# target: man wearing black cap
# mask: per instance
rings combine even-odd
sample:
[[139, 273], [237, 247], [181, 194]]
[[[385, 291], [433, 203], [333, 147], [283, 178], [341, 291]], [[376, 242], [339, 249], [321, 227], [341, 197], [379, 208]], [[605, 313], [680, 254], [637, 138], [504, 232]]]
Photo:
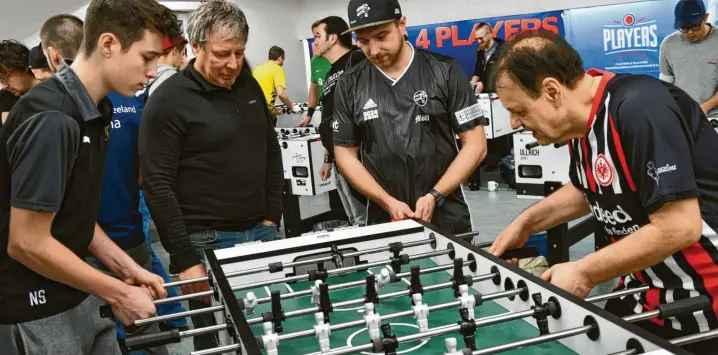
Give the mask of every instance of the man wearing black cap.
[[30, 50], [29, 61], [29, 65], [28, 65], [36, 79], [43, 81], [53, 75], [53, 71], [49, 67], [47, 60], [43, 52], [41, 45], [38, 45]]
[[675, 28], [679, 30], [666, 37], [661, 45], [660, 54], [660, 79], [672, 83], [688, 93], [690, 97], [699, 103], [709, 120], [718, 122], [718, 73], [717, 63], [718, 53], [718, 34], [715, 29], [708, 21], [708, 15], [703, 0], [679, 0], [675, 8]]
[[[486, 139], [482, 123], [484, 118], [470, 83], [460, 66], [451, 58], [415, 48], [402, 37], [407, 24], [397, 0], [351, 0], [348, 7], [349, 31], [354, 31], [360, 46], [369, 60], [347, 70], [337, 84], [335, 90], [335, 107], [333, 128], [336, 159], [342, 174], [361, 192], [371, 200], [368, 204], [368, 225], [408, 218], [415, 218], [430, 222], [451, 233], [469, 232], [472, 228], [470, 212], [460, 185], [478, 165], [485, 156]], [[458, 151], [454, 135], [459, 134], [463, 149]]]

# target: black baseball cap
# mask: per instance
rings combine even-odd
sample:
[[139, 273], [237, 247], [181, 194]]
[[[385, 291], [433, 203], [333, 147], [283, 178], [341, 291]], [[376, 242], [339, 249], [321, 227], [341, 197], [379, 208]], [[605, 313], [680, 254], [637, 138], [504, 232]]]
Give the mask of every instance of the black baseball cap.
[[344, 34], [356, 31], [360, 29], [382, 25], [402, 18], [402, 13], [401, 8], [397, 0], [350, 0], [348, 7], [349, 29], [342, 34]]
[[29, 61], [28, 65], [30, 69], [40, 69], [49, 68], [49, 65], [45, 56], [43, 52], [40, 44], [39, 46], [33, 47], [30, 51], [29, 57]]
[[706, 9], [703, 0], [681, 0], [676, 4], [675, 11], [675, 21], [674, 25], [676, 29], [679, 29], [685, 27], [698, 25], [702, 23], [706, 13]]

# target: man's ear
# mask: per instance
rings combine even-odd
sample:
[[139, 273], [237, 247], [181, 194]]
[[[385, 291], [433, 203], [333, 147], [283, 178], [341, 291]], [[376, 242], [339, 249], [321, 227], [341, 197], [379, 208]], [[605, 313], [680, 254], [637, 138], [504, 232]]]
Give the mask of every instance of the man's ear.
[[99, 52], [101, 56], [108, 58], [112, 56], [113, 52], [117, 50], [121, 50], [121, 44], [118, 38], [114, 34], [110, 33], [103, 33], [98, 40], [97, 47]]

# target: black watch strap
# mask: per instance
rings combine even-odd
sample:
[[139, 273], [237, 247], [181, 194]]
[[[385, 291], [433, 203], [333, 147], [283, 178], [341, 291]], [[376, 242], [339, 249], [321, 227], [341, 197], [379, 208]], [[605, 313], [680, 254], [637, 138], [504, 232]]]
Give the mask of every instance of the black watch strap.
[[435, 197], [436, 205], [438, 207], [440, 207], [443, 205], [444, 201], [444, 196], [436, 190], [435, 189], [432, 189], [428, 192]]

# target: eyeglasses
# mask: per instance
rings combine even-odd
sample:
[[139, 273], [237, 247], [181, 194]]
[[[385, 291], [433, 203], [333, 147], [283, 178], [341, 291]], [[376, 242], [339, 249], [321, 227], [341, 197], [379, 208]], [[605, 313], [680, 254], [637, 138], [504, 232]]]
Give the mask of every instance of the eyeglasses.
[[0, 82], [6, 83], [7, 84], [12, 72], [8, 72], [0, 74]]
[[699, 25], [687, 26], [682, 27], [678, 30], [683, 33], [692, 32], [697, 32], [701, 30], [702, 26], [702, 24], [697, 24]]

